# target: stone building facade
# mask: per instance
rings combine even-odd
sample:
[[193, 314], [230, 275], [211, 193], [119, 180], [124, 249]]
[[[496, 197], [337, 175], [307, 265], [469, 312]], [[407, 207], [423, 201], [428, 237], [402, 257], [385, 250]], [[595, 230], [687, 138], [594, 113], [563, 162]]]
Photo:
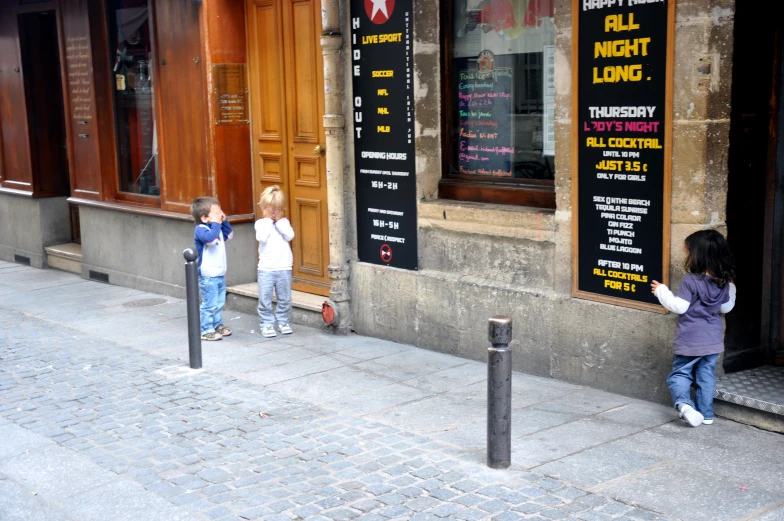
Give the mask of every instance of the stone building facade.
[[[161, 59], [168, 44], [169, 63], [156, 69], [162, 82], [173, 63], [204, 84], [184, 98], [160, 85], [162, 198], [127, 197], [113, 187], [112, 142], [96, 141], [98, 164], [79, 148], [78, 127], [68, 131], [71, 189], [48, 193], [12, 181], [28, 168], [9, 157], [17, 122], [25, 119], [8, 102], [0, 104], [0, 120], [5, 153], [0, 174], [0, 258], [13, 261], [21, 255], [37, 266], [47, 266], [47, 246], [68, 240], [67, 205], [78, 207], [82, 250], [79, 270], [85, 278], [103, 277], [112, 283], [178, 295], [184, 294], [181, 252], [193, 239], [186, 203], [196, 195], [217, 195], [237, 223], [229, 254], [229, 284], [238, 287], [256, 280], [252, 221], [261, 215], [254, 204], [262, 187], [277, 182], [286, 186], [299, 206], [288, 208], [301, 234], [315, 239], [294, 245], [303, 291], [329, 301], [337, 316], [331, 328], [338, 334], [350, 331], [480, 360], [485, 358], [488, 316], [509, 314], [514, 322], [513, 358], [515, 369], [657, 401], [667, 401], [666, 378], [676, 317], [573, 297], [573, 97], [573, 32], [576, 3], [569, 0], [496, 0], [470, 3], [516, 9], [537, 8], [554, 46], [554, 153], [546, 163], [553, 166], [547, 204], [487, 202], [445, 193], [445, 131], [451, 108], [445, 105], [447, 54], [452, 51], [444, 35], [461, 0], [413, 0], [413, 73], [417, 270], [407, 270], [359, 261], [353, 89], [352, 14], [349, 0], [306, 2], [320, 17], [304, 18], [284, 0], [206, 1], [155, 0], [160, 32], [186, 12], [199, 37], [181, 45], [158, 34]], [[683, 273], [683, 240], [689, 233], [710, 227], [729, 233], [746, 276], [754, 304], [741, 309], [734, 323], [729, 317], [727, 365], [735, 368], [774, 360], [781, 338], [772, 332], [780, 322], [781, 255], [775, 253], [780, 221], [775, 199], [766, 196], [778, 181], [775, 164], [764, 161], [779, 145], [767, 109], [778, 84], [775, 20], [758, 27], [753, 9], [729, 0], [678, 0], [675, 6], [672, 125], [669, 285], [676, 288]], [[110, 72], [98, 3], [83, 11], [78, 1], [47, 2], [62, 20], [58, 35], [62, 47], [81, 30], [74, 21], [84, 17], [92, 43], [93, 76], [98, 93]], [[250, 102], [247, 126], [221, 126], [214, 122], [217, 64], [245, 65]], [[281, 114], [318, 115], [313, 136], [302, 134], [290, 145], [314, 147], [317, 159], [303, 162], [304, 152], [283, 159], [287, 150], [266, 148], [277, 134], [268, 123], [280, 106]], [[263, 82], [279, 71], [283, 93], [295, 92], [303, 80], [316, 89], [313, 104], [303, 113], [288, 94], [275, 103], [276, 90]], [[14, 50], [0, 65], [0, 90], [15, 91], [20, 58]], [[206, 115], [196, 142], [185, 127], [172, 124], [179, 114], [191, 113], [195, 103]], [[299, 67], [311, 49], [318, 49], [317, 71], [290, 81], [284, 73], [292, 63]], [[280, 21], [280, 48], [259, 27]], [[250, 293], [237, 290], [231, 305], [252, 310], [252, 303], [240, 301]], [[738, 87], [738, 70], [764, 88]], [[753, 60], [738, 56], [737, 49], [753, 48], [752, 41], [760, 42]], [[750, 135], [771, 143], [769, 148], [751, 149]], [[287, 31], [308, 26], [319, 34], [298, 32], [288, 40]], [[297, 119], [273, 120], [300, 132]], [[325, 189], [322, 195], [295, 191], [315, 186]], [[18, 31], [7, 23], [2, 29], [18, 42]], [[302, 320], [315, 325], [317, 315], [301, 314]], [[765, 209], [749, 218], [748, 205]], [[195, 151], [190, 155], [175, 152], [178, 146]], [[314, 165], [315, 170], [296, 170], [295, 165]], [[26, 222], [32, 233], [19, 233]], [[754, 125], [744, 115], [757, 114]], [[324, 240], [323, 251], [312, 245]]]

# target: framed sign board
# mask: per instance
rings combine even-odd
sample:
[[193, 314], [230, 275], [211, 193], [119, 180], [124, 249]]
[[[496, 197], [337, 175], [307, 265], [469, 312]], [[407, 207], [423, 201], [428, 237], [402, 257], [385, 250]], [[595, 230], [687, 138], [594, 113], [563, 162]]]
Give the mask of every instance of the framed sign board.
[[246, 64], [213, 64], [215, 125], [228, 125], [249, 124], [248, 107], [248, 94], [246, 70]]
[[669, 266], [673, 67], [675, 0], [573, 0], [572, 82], [573, 88], [572, 110], [573, 296], [637, 309], [666, 313], [650, 290], [652, 280], [669, 283]]
[[417, 205], [414, 134], [413, 47], [413, 8], [411, 0], [350, 0], [353, 95], [354, 136], [358, 257], [363, 262], [412, 270], [417, 270]]

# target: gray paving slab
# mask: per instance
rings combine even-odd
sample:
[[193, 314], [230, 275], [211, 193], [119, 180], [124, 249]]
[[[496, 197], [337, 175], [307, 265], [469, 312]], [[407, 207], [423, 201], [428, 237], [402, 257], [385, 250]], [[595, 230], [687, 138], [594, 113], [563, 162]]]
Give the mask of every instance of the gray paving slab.
[[422, 375], [403, 382], [407, 385], [412, 386], [427, 391], [438, 393], [443, 393], [453, 390], [458, 386], [467, 386], [481, 382], [486, 381], [487, 377], [487, 365], [472, 361], [466, 361], [466, 363], [453, 367], [425, 375]]
[[117, 479], [115, 474], [98, 466], [82, 455], [75, 454], [62, 446], [53, 446], [39, 447], [28, 452], [0, 461], [0, 472], [44, 497], [59, 503], [74, 495], [91, 490], [99, 486], [110, 483]]
[[[394, 383], [393, 380], [376, 375], [370, 374], [351, 366], [339, 366], [334, 368], [317, 372], [268, 386], [271, 390], [279, 391], [316, 404], [324, 404], [357, 397]], [[335, 360], [331, 355], [323, 355], [319, 357], [319, 362], [326, 360]], [[335, 365], [341, 361], [334, 361]]]
[[620, 449], [611, 445], [600, 445], [535, 468], [536, 471], [574, 484], [584, 489], [589, 489], [633, 473], [661, 462], [661, 459], [649, 457], [636, 452]]
[[12, 457], [34, 450], [39, 450], [46, 447], [52, 447], [56, 445], [53, 441], [45, 437], [36, 435], [28, 430], [13, 424], [7, 424], [5, 425], [0, 425], [0, 456], [0, 462]]
[[629, 435], [644, 429], [643, 427], [622, 424], [593, 417], [587, 417], [512, 440], [512, 448], [516, 464], [526, 468], [533, 468], [538, 466]]
[[486, 418], [486, 406], [478, 403], [464, 403], [455, 398], [439, 395], [413, 402], [407, 403], [369, 414], [365, 417], [373, 421], [420, 434], [433, 434], [443, 432], [476, 423]]
[[330, 370], [343, 365], [343, 363], [327, 355], [321, 355], [299, 360], [259, 370], [250, 371], [243, 374], [242, 378], [253, 383], [265, 386], [296, 379], [304, 376]]
[[[665, 447], [667, 459], [685, 460], [706, 471], [723, 475], [734, 476], [748, 483], [755, 483], [761, 486], [784, 491], [784, 465], [779, 458], [766, 457], [765, 455], [780, 454], [784, 444], [784, 437], [718, 418], [713, 426], [703, 426], [696, 429], [690, 428], [680, 421], [669, 423], [614, 442], [611, 446], [640, 453], [652, 457], [660, 457]], [[700, 454], [700, 458], [694, 458], [693, 454]]]
[[[777, 505], [784, 501], [784, 494], [757, 487], [750, 487], [745, 483], [730, 477], [703, 471], [685, 462], [669, 461], [616, 481], [600, 490], [620, 501], [646, 508], [651, 508], [668, 515], [692, 521], [732, 521], [771, 505]], [[701, 455], [694, 455], [694, 459], [698, 459]]]
[[48, 505], [39, 499], [38, 495], [5, 477], [0, 476], [0, 518], [4, 521], [69, 521], [65, 514]]
[[179, 509], [167, 501], [147, 491], [138, 483], [122, 480], [94, 489], [72, 498], [63, 504], [63, 508], [67, 515], [78, 521], [128, 521], [151, 520], [182, 521], [195, 521], [202, 519], [189, 512]]

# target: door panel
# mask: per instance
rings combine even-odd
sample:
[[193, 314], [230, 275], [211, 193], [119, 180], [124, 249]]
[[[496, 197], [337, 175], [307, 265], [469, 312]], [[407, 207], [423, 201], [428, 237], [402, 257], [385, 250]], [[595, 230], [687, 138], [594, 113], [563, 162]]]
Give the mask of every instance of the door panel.
[[[247, 0], [252, 120], [254, 140], [254, 194], [257, 201], [262, 190], [276, 183], [286, 192], [288, 204], [287, 212], [295, 232], [292, 250], [294, 255], [293, 286], [295, 290], [327, 295], [329, 290], [328, 265], [329, 258], [326, 177], [326, 166], [323, 152], [324, 136], [322, 117], [324, 112], [322, 55], [320, 45], [320, 0]], [[256, 216], [261, 217], [261, 209], [256, 206]]]

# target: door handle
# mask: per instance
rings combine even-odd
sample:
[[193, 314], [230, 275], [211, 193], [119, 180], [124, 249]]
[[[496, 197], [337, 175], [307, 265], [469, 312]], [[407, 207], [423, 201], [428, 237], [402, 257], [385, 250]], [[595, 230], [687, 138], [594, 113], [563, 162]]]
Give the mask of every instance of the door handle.
[[320, 145], [316, 145], [314, 149], [314, 155], [319, 156], [324, 152], [325, 148], [324, 146]]

